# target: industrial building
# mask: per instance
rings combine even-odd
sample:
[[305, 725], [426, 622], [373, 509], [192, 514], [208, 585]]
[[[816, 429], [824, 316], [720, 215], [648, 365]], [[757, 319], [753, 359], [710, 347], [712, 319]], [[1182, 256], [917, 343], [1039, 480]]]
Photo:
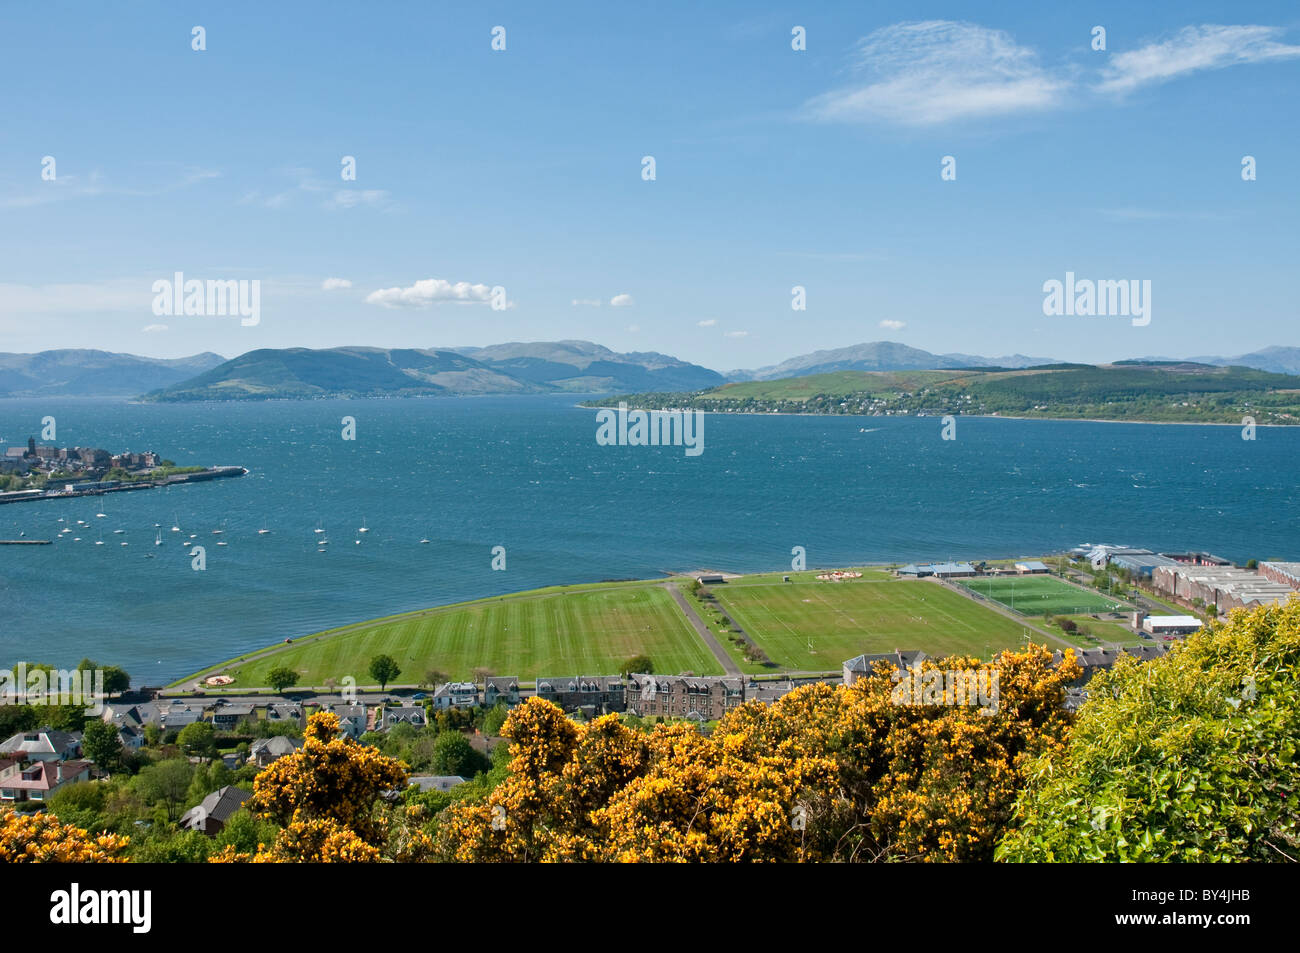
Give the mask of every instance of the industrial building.
[[1290, 586], [1277, 582], [1257, 572], [1233, 567], [1180, 565], [1176, 567], [1160, 566], [1153, 571], [1152, 584], [1156, 590], [1190, 603], [1198, 599], [1221, 614], [1235, 608], [1251, 608], [1261, 605], [1285, 602], [1296, 590]]

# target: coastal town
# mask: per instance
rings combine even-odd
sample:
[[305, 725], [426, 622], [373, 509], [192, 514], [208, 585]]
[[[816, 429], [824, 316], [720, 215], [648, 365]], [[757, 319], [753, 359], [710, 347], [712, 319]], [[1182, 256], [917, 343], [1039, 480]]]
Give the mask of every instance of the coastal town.
[[238, 466], [179, 466], [154, 451], [113, 453], [107, 449], [88, 447], [59, 447], [37, 444], [34, 437], [29, 437], [26, 445], [6, 448], [0, 462], [0, 504], [56, 498], [68, 498], [189, 483], [248, 474], [247, 468]]

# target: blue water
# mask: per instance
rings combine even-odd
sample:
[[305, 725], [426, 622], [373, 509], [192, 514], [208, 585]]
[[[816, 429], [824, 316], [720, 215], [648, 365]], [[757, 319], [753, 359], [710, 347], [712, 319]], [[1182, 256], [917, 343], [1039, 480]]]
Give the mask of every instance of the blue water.
[[[575, 397], [533, 397], [144, 405], [108, 400], [0, 400], [0, 444], [18, 445], [50, 414], [58, 420], [58, 444], [157, 451], [180, 464], [240, 464], [252, 471], [245, 478], [99, 497], [0, 506], [0, 536], [58, 539], [48, 547], [0, 547], [0, 665], [23, 659], [71, 665], [84, 656], [126, 667], [138, 683], [158, 684], [249, 649], [332, 626], [421, 607], [553, 584], [654, 576], [667, 569], [773, 570], [789, 566], [792, 546], [805, 546], [810, 568], [867, 562], [1001, 557], [1056, 551], [1087, 541], [1111, 541], [1161, 549], [1204, 548], [1231, 559], [1300, 558], [1300, 429], [1261, 429], [1255, 442], [1242, 441], [1239, 428], [960, 418], [955, 441], [941, 441], [938, 419], [708, 415], [703, 455], [689, 458], [680, 448], [598, 446], [594, 411], [574, 407]], [[193, 572], [188, 552], [194, 542], [206, 546], [207, 570]], [[340, 439], [344, 415], [357, 418], [357, 440]], [[491, 548], [506, 547], [506, 571], [491, 570]], [[78, 543], [58, 530], [88, 520]], [[331, 543], [318, 552], [318, 520]], [[154, 546], [155, 523], [161, 524], [164, 546]]]

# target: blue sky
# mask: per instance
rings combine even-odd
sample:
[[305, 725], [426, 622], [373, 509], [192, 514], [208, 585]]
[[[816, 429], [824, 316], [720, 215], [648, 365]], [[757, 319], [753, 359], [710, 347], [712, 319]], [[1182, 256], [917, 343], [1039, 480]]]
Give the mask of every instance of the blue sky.
[[[1121, 4], [988, 4], [794, 4], [307, 4], [266, 4], [7, 4], [0, 8], [0, 81], [5, 91], [0, 156], [0, 352], [87, 346], [159, 356], [286, 346], [450, 346], [583, 337], [619, 350], [657, 350], [720, 369], [763, 366], [811, 350], [885, 339], [937, 351], [1101, 361], [1143, 355], [1241, 354], [1269, 344], [1297, 345], [1300, 15], [1291, 3], [1192, 3], [1140, 10]], [[1082, 278], [1151, 280], [1151, 324], [1141, 328], [1122, 317], [1043, 316], [1043, 283], [1070, 271]], [[155, 317], [151, 284], [180, 270], [187, 278], [261, 281], [261, 322], [251, 328], [230, 317]], [[504, 286], [511, 307], [494, 311], [472, 286]], [[790, 309], [792, 286], [807, 288], [807, 311]], [[942, 156], [956, 158], [956, 181], [940, 180]], [[356, 181], [339, 177], [345, 155], [356, 157]], [[1244, 155], [1256, 157], [1257, 180], [1242, 181]], [[791, 50], [793, 26], [805, 27], [807, 50]], [[192, 26], [205, 27], [206, 50], [191, 49]], [[506, 50], [491, 50], [495, 25], [506, 27]], [[1106, 51], [1091, 49], [1095, 25], [1106, 28]], [[656, 180], [641, 179], [644, 155], [655, 157]], [[42, 157], [55, 157], [55, 180], [42, 180]]]

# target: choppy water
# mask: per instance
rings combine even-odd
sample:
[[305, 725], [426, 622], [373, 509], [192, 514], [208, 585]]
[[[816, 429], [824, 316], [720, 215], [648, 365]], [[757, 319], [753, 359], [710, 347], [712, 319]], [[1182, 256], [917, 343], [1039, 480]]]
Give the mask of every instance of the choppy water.
[[[956, 441], [941, 441], [938, 419], [708, 415], [703, 455], [688, 458], [682, 448], [598, 447], [594, 411], [574, 408], [574, 397], [538, 397], [142, 405], [103, 400], [0, 400], [0, 444], [19, 445], [50, 414], [58, 420], [58, 444], [157, 451], [180, 464], [241, 464], [252, 470], [247, 477], [169, 489], [0, 507], [0, 538], [52, 538], [80, 518], [91, 524], [47, 547], [0, 547], [0, 665], [23, 659], [69, 664], [85, 656], [125, 666], [139, 682], [158, 684], [251, 648], [341, 624], [426, 606], [552, 584], [635, 577], [705, 567], [749, 572], [788, 566], [793, 545], [806, 546], [809, 566], [1035, 554], [1090, 541], [1114, 541], [1157, 549], [1200, 548], [1234, 559], [1300, 558], [1300, 429], [1263, 429], [1248, 443], [1235, 427], [959, 419]], [[192, 571], [189, 544], [206, 547], [207, 571]], [[491, 548], [506, 546], [507, 570], [491, 571]], [[344, 415], [357, 418], [357, 440], [340, 439]], [[318, 520], [330, 545], [317, 546]], [[165, 544], [154, 546], [157, 522]]]

